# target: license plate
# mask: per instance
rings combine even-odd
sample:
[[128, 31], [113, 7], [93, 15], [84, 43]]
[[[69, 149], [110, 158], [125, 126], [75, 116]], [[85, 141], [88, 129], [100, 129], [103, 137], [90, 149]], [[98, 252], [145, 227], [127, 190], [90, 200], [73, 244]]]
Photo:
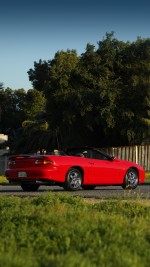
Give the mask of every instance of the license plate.
[[23, 171], [19, 171], [21, 172], [18, 172], [18, 177], [21, 178], [26, 178], [27, 177], [27, 173]]

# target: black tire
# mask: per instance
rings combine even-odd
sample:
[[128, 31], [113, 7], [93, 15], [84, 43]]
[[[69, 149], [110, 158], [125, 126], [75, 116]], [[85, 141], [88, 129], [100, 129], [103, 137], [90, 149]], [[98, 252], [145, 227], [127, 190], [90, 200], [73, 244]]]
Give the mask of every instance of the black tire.
[[139, 180], [138, 173], [134, 168], [130, 168], [126, 173], [124, 180], [124, 184], [123, 182], [122, 187], [124, 189], [134, 189], [138, 186]]
[[23, 191], [30, 192], [34, 192], [38, 190], [40, 185], [37, 184], [23, 183], [21, 184], [20, 185], [23, 190]]
[[71, 191], [75, 191], [79, 190], [82, 184], [83, 177], [82, 176], [81, 172], [76, 168], [70, 168], [67, 173], [66, 176], [66, 180], [64, 185], [64, 189], [67, 190]]
[[85, 190], [91, 190], [95, 189], [96, 186], [92, 185], [82, 185], [82, 188]]

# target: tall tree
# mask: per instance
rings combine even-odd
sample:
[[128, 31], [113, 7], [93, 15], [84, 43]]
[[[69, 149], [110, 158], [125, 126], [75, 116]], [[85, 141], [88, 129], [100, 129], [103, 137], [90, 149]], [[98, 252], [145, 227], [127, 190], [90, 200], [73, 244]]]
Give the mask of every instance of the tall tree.
[[[66, 52], [60, 51], [56, 53], [54, 58], [51, 62], [50, 76], [51, 78], [50, 87], [46, 91], [46, 95], [47, 103], [46, 107], [47, 117], [48, 123], [49, 121], [50, 128], [55, 136], [55, 143], [59, 143], [58, 140], [59, 135], [59, 141], [61, 137], [62, 143], [65, 143], [64, 134], [66, 131], [70, 132], [70, 125], [72, 122], [73, 117], [72, 117], [72, 113], [70, 113], [74, 105], [72, 99], [74, 98], [74, 94], [71, 82], [71, 78], [73, 71], [74, 71], [79, 60], [78, 56], [75, 50], [67, 50]], [[74, 112], [73, 116], [77, 116]], [[70, 98], [67, 97], [70, 96]]]
[[[76, 82], [74, 84], [77, 88], [78, 96], [78, 103], [81, 103], [78, 107], [79, 114], [78, 119], [79, 123], [79, 117], [81, 121], [80, 125], [80, 129], [83, 129], [78, 133], [85, 132], [84, 139], [82, 137], [82, 142], [84, 141], [91, 144], [102, 146], [110, 144], [113, 140], [109, 137], [112, 130], [115, 126], [115, 116], [117, 105], [117, 100], [120, 94], [120, 82], [117, 76], [115, 75], [114, 68], [116, 56], [120, 43], [110, 38], [109, 34], [99, 45], [98, 49], [95, 52], [94, 46], [90, 44], [87, 45], [85, 53], [82, 54], [78, 65], [76, 69], [74, 81]], [[86, 141], [85, 136], [88, 136]]]
[[24, 113], [26, 114], [26, 118], [29, 119], [33, 120], [34, 118], [40, 114], [45, 114], [45, 110], [46, 100], [44, 96], [43, 92], [41, 92], [35, 89], [31, 89], [27, 91], [23, 107]]
[[98, 146], [119, 145], [129, 144], [134, 142], [141, 143], [143, 139], [149, 136], [150, 101], [149, 74], [149, 64], [150, 60], [149, 53], [149, 39], [144, 40], [140, 39], [133, 43], [127, 42], [125, 43], [114, 38], [114, 32], [106, 33], [106, 37], [101, 41], [99, 41], [97, 50], [92, 44], [87, 44], [86, 51], [79, 58], [75, 50], [60, 51], [56, 53], [54, 59], [50, 61], [41, 61], [33, 63], [35, 68], [28, 71], [29, 79], [37, 90], [43, 92], [46, 99], [46, 120], [49, 125], [48, 129], [50, 138], [47, 136], [47, 140], [51, 140], [56, 145], [56, 138], [63, 147], [70, 145], [91, 144]]
[[31, 152], [29, 151], [35, 152], [43, 147], [45, 147], [45, 139], [43, 138], [43, 134], [45, 137], [45, 133], [48, 129], [48, 124], [45, 119], [46, 115], [45, 114], [45, 108], [46, 100], [44, 96], [43, 97], [43, 92], [41, 92], [35, 89], [31, 89], [26, 92], [26, 93], [24, 101], [22, 106], [25, 115], [23, 121], [23, 116], [22, 119], [22, 125], [19, 138], [14, 143], [12, 149], [13, 149], [18, 153], [26, 153]]
[[0, 90], [3, 89], [4, 89], [3, 84], [4, 83], [0, 82]]
[[149, 79], [150, 75], [150, 39], [144, 39], [138, 38], [136, 42], [132, 43], [125, 48], [121, 53], [122, 61], [122, 66], [120, 69], [120, 74], [122, 81], [121, 93], [121, 97], [118, 106], [118, 122], [121, 127], [121, 135], [130, 143], [141, 143], [143, 139], [147, 139], [150, 134], [150, 83]]
[[10, 88], [5, 88], [7, 89], [2, 89], [0, 92], [1, 113], [1, 127], [4, 132], [9, 128], [15, 128], [19, 127], [20, 124], [21, 126], [21, 122], [23, 118], [23, 113], [21, 101], [21, 98], [24, 98], [25, 94], [25, 89], [13, 90]]
[[30, 80], [32, 84], [34, 89], [39, 90], [37, 91], [45, 92], [46, 89], [50, 87], [50, 83], [49, 85], [51, 79], [50, 75], [51, 61], [43, 61], [40, 59], [38, 63], [36, 62], [34, 62], [34, 69], [29, 69], [28, 73], [27, 71], [29, 78], [29, 82]]

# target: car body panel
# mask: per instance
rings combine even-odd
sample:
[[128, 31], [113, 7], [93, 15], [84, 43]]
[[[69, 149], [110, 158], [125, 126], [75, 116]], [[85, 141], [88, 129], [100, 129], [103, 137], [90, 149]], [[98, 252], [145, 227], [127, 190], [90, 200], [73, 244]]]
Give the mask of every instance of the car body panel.
[[23, 181], [46, 181], [63, 184], [65, 183], [67, 171], [71, 168], [76, 168], [80, 170], [83, 176], [83, 185], [119, 185], [123, 184], [126, 173], [129, 168], [134, 168], [138, 172], [139, 178], [139, 184], [144, 183], [145, 175], [144, 169], [140, 166], [132, 162], [127, 161], [114, 158], [100, 151], [99, 155], [99, 151], [95, 149], [91, 150], [86, 148], [86, 150], [76, 150], [79, 152], [83, 152], [83, 157], [77, 153], [69, 153], [69, 155], [22, 155], [14, 156], [10, 157], [8, 163], [8, 167], [5, 173], [6, 178], [11, 182], [17, 182], [21, 183]]

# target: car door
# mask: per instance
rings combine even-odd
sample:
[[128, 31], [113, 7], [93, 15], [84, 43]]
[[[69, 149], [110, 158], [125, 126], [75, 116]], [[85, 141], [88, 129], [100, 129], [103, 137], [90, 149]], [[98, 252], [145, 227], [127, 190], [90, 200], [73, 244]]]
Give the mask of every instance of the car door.
[[119, 184], [120, 182], [120, 167], [117, 161], [114, 159], [108, 158], [104, 156], [106, 155], [99, 155], [99, 153], [95, 153], [95, 150], [93, 155], [87, 159], [88, 161], [89, 168], [88, 175], [88, 179], [89, 183], [93, 184]]

